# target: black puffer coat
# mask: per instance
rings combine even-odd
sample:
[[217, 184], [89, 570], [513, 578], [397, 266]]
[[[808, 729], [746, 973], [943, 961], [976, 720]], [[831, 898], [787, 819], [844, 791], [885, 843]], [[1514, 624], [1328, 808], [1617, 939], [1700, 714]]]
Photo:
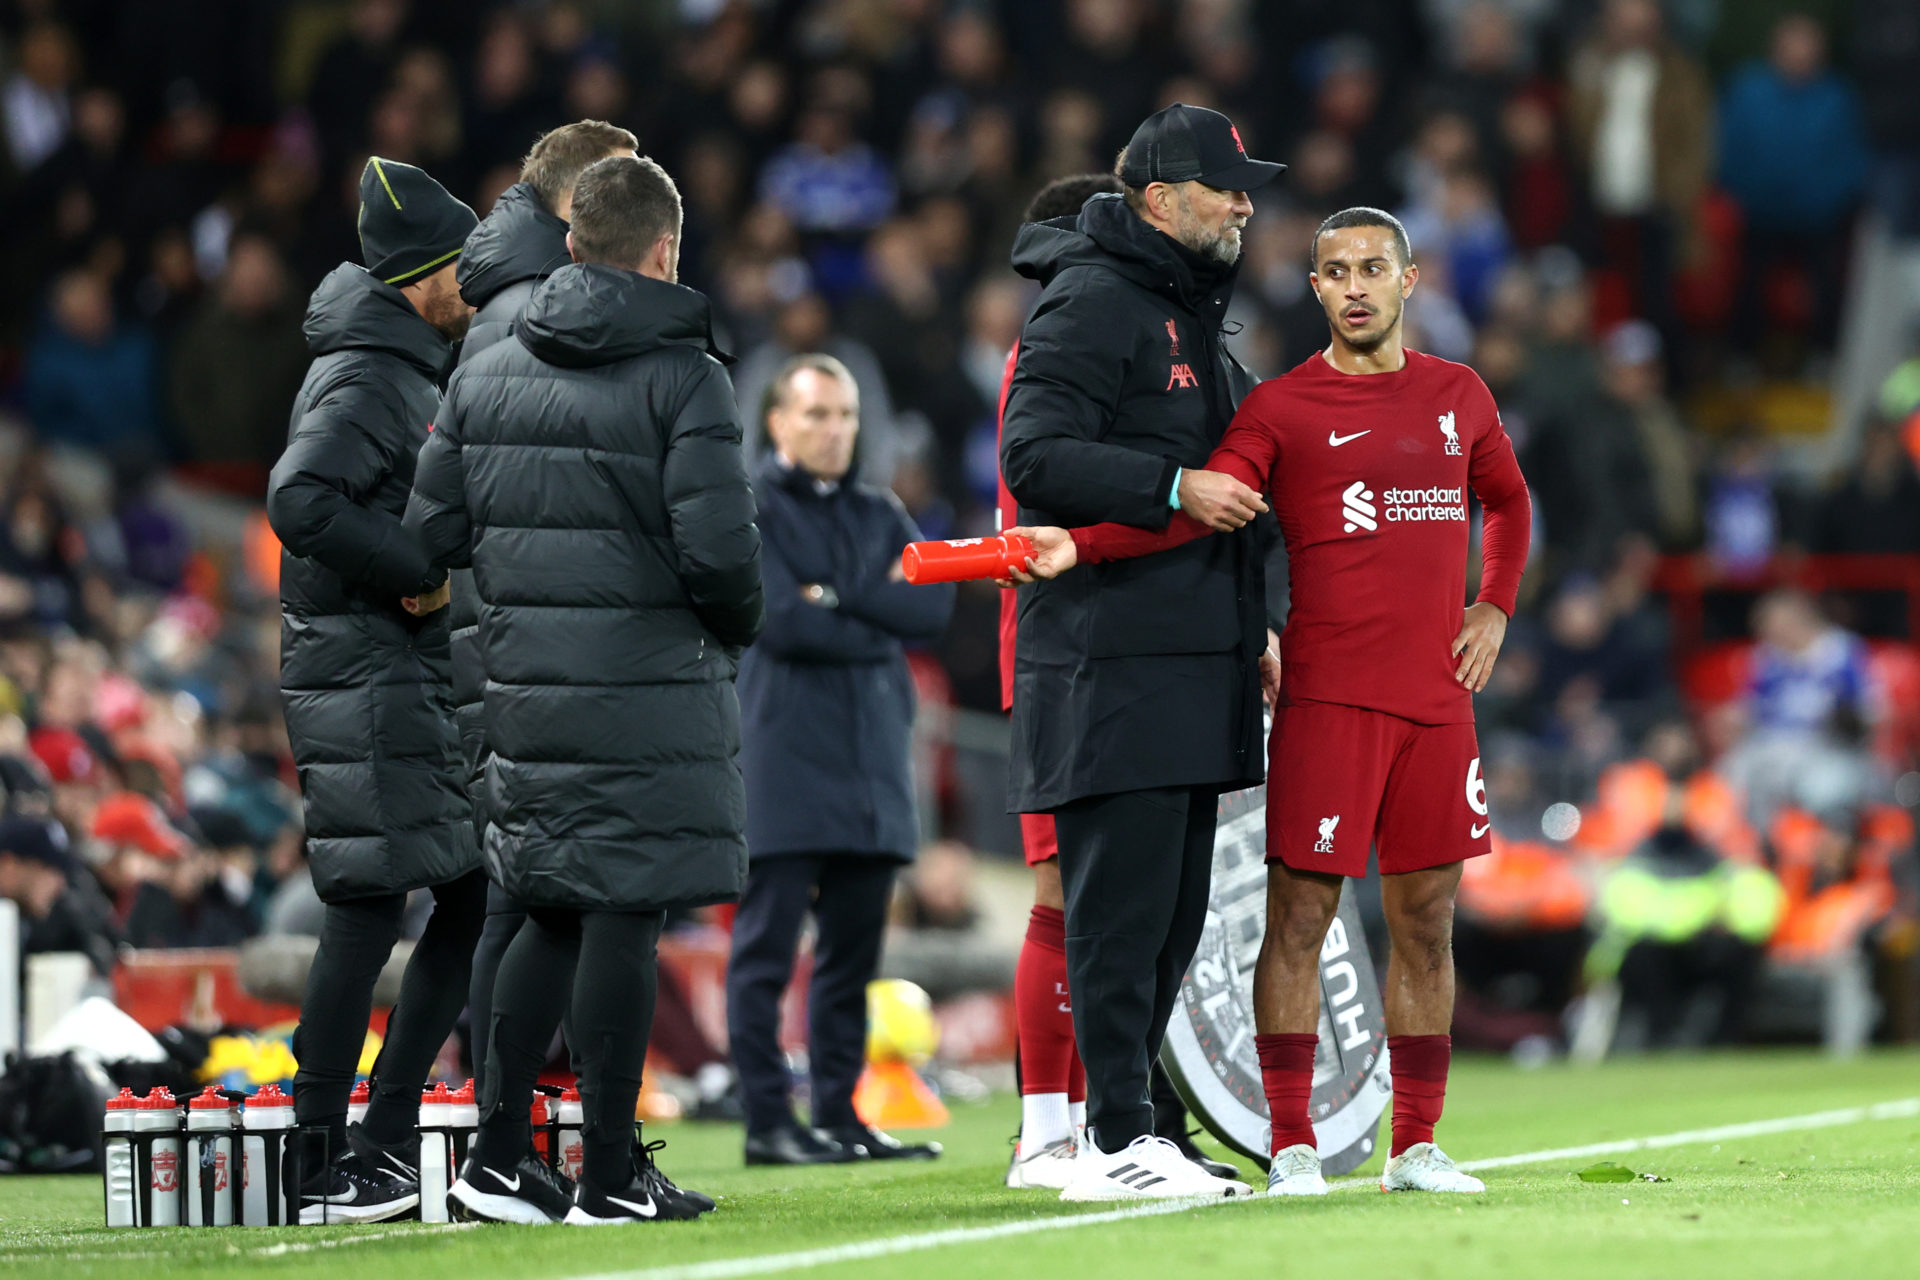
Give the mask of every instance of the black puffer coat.
[[401, 524], [419, 447], [426, 438], [450, 348], [398, 290], [349, 263], [332, 272], [314, 293], [304, 327], [315, 358], [293, 407], [288, 447], [273, 470], [266, 504], [271, 525], [282, 542], [282, 690], [288, 729], [300, 778], [311, 869], [322, 900], [337, 901], [442, 883], [480, 865], [448, 691], [450, 661], [446, 610], [417, 619], [400, 608], [401, 596], [420, 594], [443, 579]]
[[[1253, 381], [1225, 349], [1221, 331], [1235, 270], [1199, 257], [1133, 214], [1118, 196], [1098, 195], [1075, 218], [1026, 225], [1015, 242], [1014, 267], [1044, 290], [1023, 329], [1001, 429], [1001, 467], [1023, 524], [1072, 526], [1112, 521], [1157, 529], [1166, 526], [1177, 470], [1204, 467]], [[1017, 812], [1044, 812], [1081, 797], [1151, 788], [1212, 785], [1230, 791], [1264, 779], [1257, 659], [1265, 643], [1264, 559], [1273, 529], [1269, 521], [1145, 557], [1097, 565], [1018, 589], [1009, 806]]]
[[[511, 185], [497, 200], [491, 212], [468, 237], [455, 274], [464, 300], [476, 308], [458, 360], [462, 366], [494, 344], [511, 336], [512, 328], [540, 281], [570, 260], [566, 242], [569, 224], [546, 209], [531, 183]], [[450, 615], [454, 704], [470, 779], [477, 790], [484, 749], [481, 706], [484, 677], [479, 657], [477, 600], [470, 569], [452, 571]]]
[[709, 305], [697, 292], [611, 267], [569, 265], [541, 285], [515, 328], [515, 339], [483, 351], [454, 375], [434, 434], [423, 450], [407, 521], [436, 562], [473, 568], [479, 597], [484, 693], [486, 857], [497, 883], [528, 905], [641, 911], [737, 897], [746, 867], [736, 674], [740, 650], [758, 635], [763, 618], [759, 539], [732, 390], [711, 339]]

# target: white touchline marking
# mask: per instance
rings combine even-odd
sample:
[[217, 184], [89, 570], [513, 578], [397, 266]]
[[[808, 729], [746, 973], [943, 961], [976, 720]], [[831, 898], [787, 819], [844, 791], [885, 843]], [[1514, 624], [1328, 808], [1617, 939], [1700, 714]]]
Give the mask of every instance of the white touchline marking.
[[[1255, 1197], [1181, 1199], [1088, 1213], [1068, 1213], [984, 1226], [912, 1234], [780, 1254], [725, 1259], [653, 1269], [597, 1274], [574, 1280], [720, 1280], [777, 1273], [1040, 1232], [1092, 1226], [1263, 1200]], [[1461, 1162], [1459, 1168], [1471, 1171], [1714, 1142], [1920, 1116], [1920, 1097], [1864, 1106]], [[472, 1230], [480, 1223], [425, 1228], [412, 1226], [250, 1248], [230, 1243], [228, 1256], [275, 1257], [404, 1237], [423, 1239], [450, 1231]], [[148, 1250], [55, 1251], [45, 1248], [28, 1251], [0, 1251], [0, 1262], [56, 1260], [65, 1261], [167, 1258], [178, 1261], [178, 1254]], [[1329, 1189], [1336, 1191], [1378, 1186], [1377, 1176], [1336, 1180]]]
[[1920, 1116], [1920, 1098], [1910, 1098], [1877, 1104], [1761, 1121], [1747, 1122], [1641, 1138], [1617, 1140], [1567, 1148], [1463, 1162], [1458, 1166], [1467, 1171], [1661, 1148], [1768, 1135], [1776, 1133], [1834, 1127], [1859, 1123]]
[[[226, 1257], [274, 1257], [411, 1236], [422, 1240], [445, 1232], [472, 1230], [483, 1223], [454, 1223], [426, 1229], [418, 1225], [312, 1240], [248, 1247], [229, 1242]], [[182, 1258], [178, 1253], [159, 1250], [113, 1250], [67, 1251], [36, 1250], [0, 1252], [0, 1263], [22, 1261], [56, 1259], [60, 1261], [129, 1260], [148, 1258], [165, 1258], [178, 1263]], [[247, 1232], [249, 1228], [233, 1228], [236, 1233]], [[201, 1228], [184, 1228], [193, 1230], [198, 1238]]]
[[[753, 1256], [577, 1277], [573, 1280], [722, 1280], [772, 1274], [1040, 1232], [1080, 1228], [1235, 1204], [1260, 1203], [1264, 1196], [1181, 1199], [1093, 1213], [1064, 1214], [991, 1225], [911, 1234], [779, 1254]], [[1468, 1171], [1654, 1148], [1662, 1148], [1866, 1122], [1920, 1116], [1920, 1097], [1852, 1108], [1464, 1162], [1458, 1166]], [[1334, 1190], [1378, 1186], [1378, 1177], [1348, 1179], [1332, 1185]]]

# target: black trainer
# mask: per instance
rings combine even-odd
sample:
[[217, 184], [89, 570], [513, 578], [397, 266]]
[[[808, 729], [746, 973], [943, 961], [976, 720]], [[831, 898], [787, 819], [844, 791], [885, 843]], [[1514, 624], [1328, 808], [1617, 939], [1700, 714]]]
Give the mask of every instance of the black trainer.
[[705, 1213], [716, 1209], [716, 1201], [705, 1193], [677, 1186], [656, 1163], [653, 1154], [666, 1146], [664, 1139], [642, 1144], [636, 1135], [634, 1161], [637, 1173], [643, 1183], [653, 1186], [660, 1197], [679, 1200], [695, 1209], [696, 1213]]
[[322, 1174], [305, 1182], [300, 1193], [299, 1222], [304, 1225], [332, 1223], [368, 1223], [388, 1221], [417, 1210], [419, 1199], [418, 1181], [401, 1178], [361, 1158], [355, 1151], [342, 1152]]
[[895, 1159], [926, 1160], [938, 1158], [944, 1149], [938, 1142], [916, 1143], [904, 1143], [884, 1132], [862, 1123], [825, 1129], [824, 1133], [840, 1145], [860, 1152], [864, 1158], [879, 1160]]
[[580, 1226], [612, 1225], [662, 1221], [682, 1221], [698, 1218], [704, 1212], [688, 1197], [696, 1193], [682, 1192], [671, 1183], [652, 1161], [651, 1152], [663, 1143], [636, 1148], [629, 1182], [626, 1186], [611, 1192], [601, 1192], [583, 1177], [578, 1184], [573, 1204], [564, 1217], [565, 1224]]
[[389, 1146], [378, 1143], [367, 1132], [364, 1124], [356, 1123], [347, 1127], [349, 1149], [370, 1166], [384, 1170], [403, 1180], [417, 1182], [420, 1157], [420, 1139], [417, 1131], [401, 1143]]
[[558, 1221], [568, 1214], [572, 1199], [558, 1175], [529, 1151], [510, 1169], [498, 1169], [481, 1164], [477, 1158], [469, 1159], [459, 1179], [447, 1193], [449, 1215], [458, 1221], [522, 1224], [544, 1224]]

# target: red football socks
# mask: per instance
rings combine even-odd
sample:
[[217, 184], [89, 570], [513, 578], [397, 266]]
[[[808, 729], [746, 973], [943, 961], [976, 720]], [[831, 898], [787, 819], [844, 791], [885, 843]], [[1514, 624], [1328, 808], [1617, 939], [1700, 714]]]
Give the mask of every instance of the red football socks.
[[1026, 938], [1018, 959], [1015, 982], [1016, 1018], [1020, 1057], [1022, 1094], [1068, 1094], [1076, 1078], [1080, 1081], [1080, 1094], [1084, 1096], [1084, 1075], [1079, 1073], [1068, 987], [1063, 914], [1059, 909], [1036, 905], [1032, 908]]
[[1256, 1035], [1255, 1040], [1272, 1126], [1271, 1154], [1276, 1154], [1294, 1144], [1317, 1145], [1309, 1113], [1317, 1035], [1313, 1033], [1278, 1033]]
[[1397, 1156], [1416, 1144], [1433, 1141], [1435, 1127], [1443, 1111], [1452, 1042], [1449, 1035], [1403, 1035], [1388, 1037], [1393, 1091], [1392, 1139], [1390, 1155]]

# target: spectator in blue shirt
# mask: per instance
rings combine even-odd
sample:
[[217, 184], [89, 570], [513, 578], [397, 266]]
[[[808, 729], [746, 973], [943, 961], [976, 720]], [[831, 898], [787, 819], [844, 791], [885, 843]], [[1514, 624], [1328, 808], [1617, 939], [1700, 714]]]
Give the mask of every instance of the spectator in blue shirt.
[[1805, 14], [1788, 14], [1775, 26], [1769, 60], [1752, 62], [1734, 75], [1721, 110], [1720, 181], [1741, 207], [1747, 224], [1741, 304], [1735, 309], [1737, 336], [1750, 346], [1765, 315], [1758, 301], [1769, 276], [1785, 263], [1796, 262], [1814, 275], [1810, 292], [1816, 299], [1815, 338], [1830, 345], [1837, 322], [1839, 290], [1831, 283], [1844, 273], [1845, 226], [1863, 191], [1870, 163], [1860, 102], [1852, 86], [1827, 66], [1827, 39], [1820, 25]]
[[25, 390], [29, 418], [42, 438], [94, 449], [111, 455], [151, 457], [160, 450], [156, 411], [156, 355], [152, 337], [143, 329], [117, 322], [107, 284], [93, 272], [77, 268], [55, 281], [48, 323], [33, 342], [26, 357]]
[[885, 161], [872, 147], [854, 137], [851, 118], [842, 110], [818, 105], [805, 113], [798, 124], [796, 141], [771, 157], [761, 178], [761, 195], [785, 213], [802, 232], [840, 234], [867, 231], [883, 222], [893, 209], [896, 188]]
[[1760, 642], [1754, 654], [1747, 695], [1752, 724], [1755, 731], [1813, 735], [1823, 732], [1839, 712], [1848, 712], [1861, 721], [1871, 720], [1871, 684], [1866, 645], [1858, 636], [1825, 620], [1813, 598], [1798, 590], [1780, 590], [1762, 599], [1755, 609], [1755, 629]]

